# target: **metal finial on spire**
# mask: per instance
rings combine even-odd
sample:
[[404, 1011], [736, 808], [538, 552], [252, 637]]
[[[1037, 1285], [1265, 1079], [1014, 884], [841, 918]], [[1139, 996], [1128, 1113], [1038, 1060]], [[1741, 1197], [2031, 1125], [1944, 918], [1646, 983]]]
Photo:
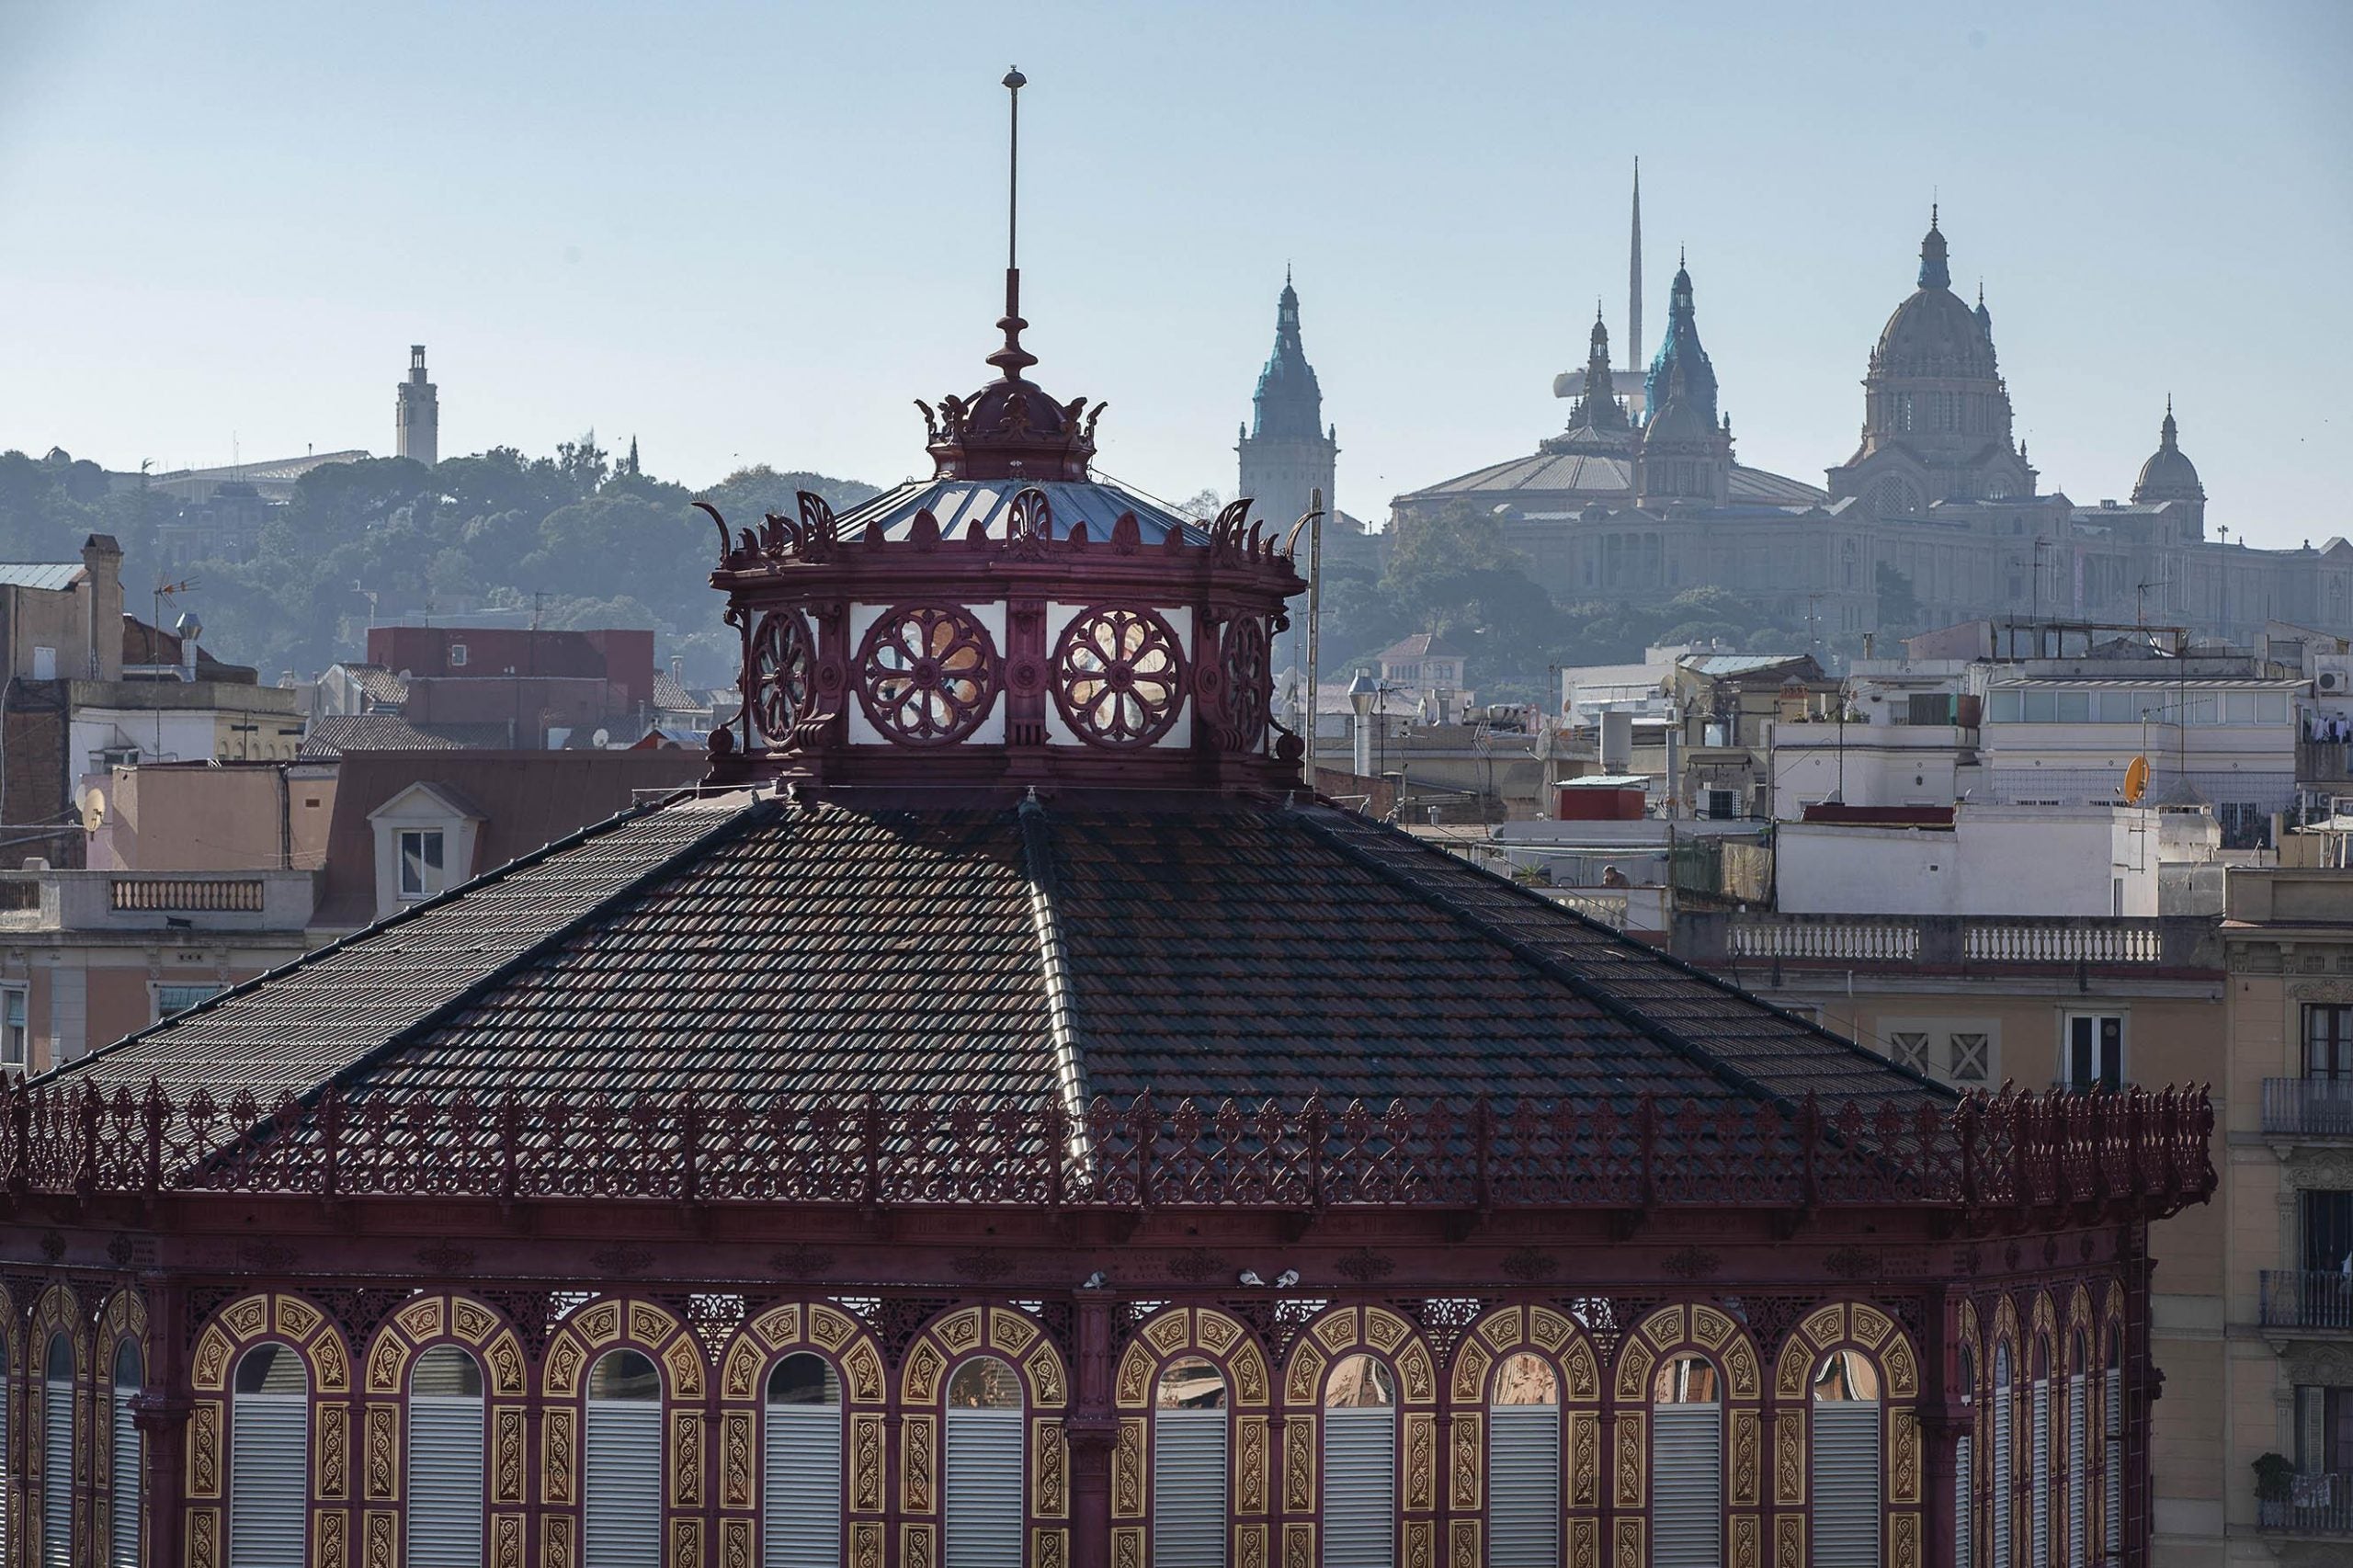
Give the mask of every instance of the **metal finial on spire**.
[[1020, 346], [1019, 333], [1028, 324], [1019, 316], [1019, 276], [1017, 261], [1018, 93], [1028, 80], [1016, 67], [1009, 68], [1001, 84], [1009, 93], [1008, 178], [1008, 257], [1006, 272], [1005, 315], [997, 324], [1005, 334], [1005, 345], [984, 361], [999, 368], [1007, 380], [1020, 380], [1020, 371], [1038, 361]]

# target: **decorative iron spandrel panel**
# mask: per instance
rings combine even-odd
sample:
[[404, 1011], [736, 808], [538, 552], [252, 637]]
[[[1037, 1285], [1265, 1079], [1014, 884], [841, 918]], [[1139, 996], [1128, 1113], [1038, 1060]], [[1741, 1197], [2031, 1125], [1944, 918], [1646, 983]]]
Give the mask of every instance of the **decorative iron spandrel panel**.
[[1645, 1506], [1647, 1471], [1646, 1416], [1639, 1411], [1620, 1411], [1615, 1417], [1616, 1447], [1613, 1503], [1620, 1508], [1640, 1508]]
[[1476, 1511], [1481, 1507], [1484, 1464], [1484, 1426], [1483, 1416], [1471, 1411], [1455, 1414], [1451, 1425], [1453, 1452], [1450, 1465], [1449, 1506], [1456, 1511]]
[[366, 1568], [393, 1568], [398, 1554], [399, 1536], [399, 1515], [389, 1509], [369, 1509], [362, 1512], [361, 1520], [363, 1547], [362, 1561]]
[[1145, 1554], [1145, 1529], [1140, 1526], [1115, 1526], [1111, 1531], [1111, 1562], [1115, 1568], [1143, 1568]]

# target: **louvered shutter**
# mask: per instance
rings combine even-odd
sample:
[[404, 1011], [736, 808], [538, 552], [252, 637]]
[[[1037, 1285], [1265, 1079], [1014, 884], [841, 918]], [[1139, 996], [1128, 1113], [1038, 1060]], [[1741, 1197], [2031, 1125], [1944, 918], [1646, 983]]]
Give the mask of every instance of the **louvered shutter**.
[[11, 1390], [8, 1379], [0, 1375], [0, 1563], [15, 1562], [11, 1553], [12, 1540], [10, 1530], [11, 1521], [8, 1506], [8, 1494], [12, 1489], [7, 1485], [6, 1462], [9, 1450], [8, 1410]]
[[1992, 1568], [2012, 1568], [2014, 1545], [2013, 1515], [2015, 1480], [2014, 1389], [2006, 1381], [1997, 1384], [1994, 1406], [1994, 1474], [1990, 1480], [1993, 1503], [1992, 1533]]
[[2106, 1436], [2104, 1461], [2104, 1555], [2110, 1563], [2122, 1562], [2124, 1536], [2122, 1472], [2124, 1443], [2121, 1378], [2112, 1366], [2105, 1379]]
[[583, 1498], [584, 1531], [583, 1568], [662, 1568], [662, 1403], [656, 1400], [590, 1400], [586, 1402], [585, 1473]]
[[1548, 1404], [1493, 1405], [1489, 1411], [1488, 1519], [1490, 1568], [1556, 1568], [1561, 1560], [1560, 1540], [1561, 1455], [1559, 1406]]
[[839, 1568], [844, 1495], [842, 1482], [843, 1419], [838, 1404], [767, 1404], [762, 1499], [764, 1530], [763, 1568]]
[[2088, 1568], [2088, 1531], [2086, 1462], [2087, 1445], [2087, 1397], [2085, 1377], [2079, 1372], [2069, 1379], [2068, 1435], [2068, 1487], [2069, 1568]]
[[953, 1407], [947, 1412], [944, 1450], [944, 1568], [1022, 1568], [1025, 1508], [1023, 1411]]
[[2048, 1379], [2036, 1379], [2032, 1384], [2029, 1449], [2031, 1516], [2030, 1520], [2030, 1568], [2051, 1568], [2051, 1510], [2052, 1499], [2050, 1468], [2051, 1419], [2051, 1392]]
[[72, 1568], [73, 1423], [73, 1385], [70, 1381], [48, 1380], [44, 1381], [41, 1560], [44, 1568]]
[[1155, 1568], [1224, 1568], [1228, 1519], [1227, 1485], [1228, 1412], [1220, 1408], [1159, 1410], [1154, 1414], [1153, 1523], [1152, 1561]]
[[485, 1517], [483, 1479], [484, 1410], [480, 1397], [412, 1394], [409, 1403], [409, 1453], [406, 1562], [409, 1568], [478, 1568], [483, 1562]]
[[142, 1440], [130, 1407], [137, 1389], [117, 1385], [112, 1392], [112, 1450], [110, 1543], [109, 1568], [140, 1568], [139, 1551], [143, 1507]]
[[241, 1393], [235, 1396], [232, 1415], [229, 1568], [304, 1568], [306, 1559], [308, 1464], [308, 1398], [306, 1393]]
[[1661, 1404], [1653, 1409], [1652, 1526], [1654, 1568], [1722, 1568], [1722, 1410], [1714, 1404]]
[[1956, 1550], [1953, 1560], [1958, 1568], [1973, 1568], [1972, 1551], [1974, 1505], [1972, 1488], [1973, 1438], [1965, 1432], [1957, 1441], [1954, 1507]]
[[1394, 1560], [1396, 1434], [1396, 1413], [1390, 1407], [1330, 1407], [1324, 1411], [1324, 1568], [1392, 1568]]
[[1816, 1568], [1878, 1568], [1881, 1559], [1881, 1406], [1876, 1401], [1821, 1401], [1813, 1405], [1813, 1541], [1809, 1562]]

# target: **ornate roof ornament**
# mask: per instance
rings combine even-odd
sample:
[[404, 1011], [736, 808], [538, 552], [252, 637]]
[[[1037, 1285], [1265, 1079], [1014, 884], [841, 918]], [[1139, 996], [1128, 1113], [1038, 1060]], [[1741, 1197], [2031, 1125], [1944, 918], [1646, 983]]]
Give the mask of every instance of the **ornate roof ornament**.
[[2177, 427], [2169, 393], [2161, 429], [2159, 449], [2143, 465], [2130, 496], [2134, 503], [2206, 500], [2197, 467], [2177, 444]]
[[1697, 330], [1692, 280], [1680, 253], [1677, 271], [1672, 284], [1668, 329], [1645, 379], [1645, 423], [1654, 423], [1668, 403], [1671, 390], [1677, 390], [1702, 424], [1712, 427], [1717, 421], [1717, 381]]

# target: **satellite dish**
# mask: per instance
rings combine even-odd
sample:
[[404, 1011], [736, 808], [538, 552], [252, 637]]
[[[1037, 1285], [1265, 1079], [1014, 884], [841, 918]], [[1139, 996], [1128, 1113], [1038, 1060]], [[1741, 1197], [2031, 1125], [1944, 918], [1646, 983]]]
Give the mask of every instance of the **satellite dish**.
[[596, 749], [605, 749], [608, 746], [610, 739], [609, 730], [599, 728], [593, 733], [592, 744]]
[[83, 799], [82, 823], [86, 832], [95, 833], [103, 825], [107, 803], [102, 791], [92, 788]]
[[2125, 772], [2121, 799], [2129, 805], [2137, 805], [2146, 794], [2150, 780], [2150, 767], [2145, 756], [2135, 756]]

